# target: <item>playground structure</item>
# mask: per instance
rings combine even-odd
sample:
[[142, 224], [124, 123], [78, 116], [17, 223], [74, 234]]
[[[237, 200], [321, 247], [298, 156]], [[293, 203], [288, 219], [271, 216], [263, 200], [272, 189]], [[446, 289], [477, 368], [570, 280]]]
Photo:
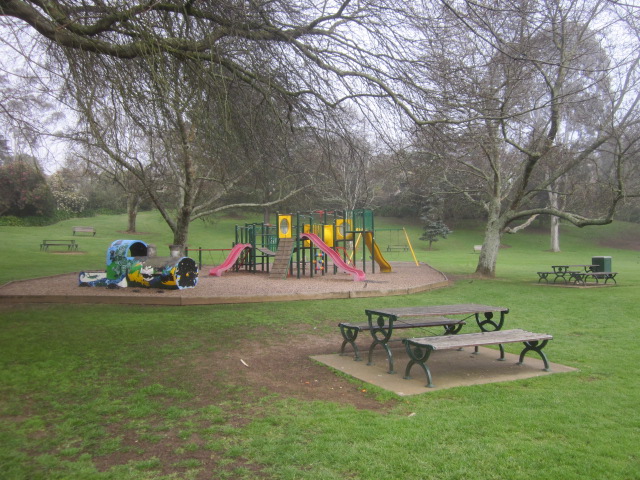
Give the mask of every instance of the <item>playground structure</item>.
[[[382, 273], [392, 272], [392, 267], [384, 257], [375, 239], [374, 219], [372, 210], [359, 209], [350, 211], [315, 211], [310, 213], [278, 214], [276, 225], [254, 223], [236, 227], [234, 246], [224, 262], [210, 270], [210, 275], [218, 276], [230, 269], [269, 273], [271, 277], [304, 276], [325, 275], [332, 266], [334, 274], [340, 271], [350, 274], [355, 281], [365, 281], [367, 269], [375, 274], [376, 264]], [[416, 262], [415, 255], [405, 231], [406, 240]]]
[[79, 286], [104, 286], [109, 288], [126, 287], [137, 287], [167, 289], [181, 289], [195, 287], [198, 281], [198, 268], [195, 261], [188, 257], [173, 256], [167, 257], [155, 257], [155, 247], [138, 240], [115, 240], [108, 249], [106, 256], [106, 272], [79, 272]]

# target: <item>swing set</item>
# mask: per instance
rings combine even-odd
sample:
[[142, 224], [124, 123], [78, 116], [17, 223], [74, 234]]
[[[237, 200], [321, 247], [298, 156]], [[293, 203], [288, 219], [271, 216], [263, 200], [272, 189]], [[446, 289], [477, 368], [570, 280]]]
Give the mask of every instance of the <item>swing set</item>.
[[[198, 252], [198, 268], [201, 269], [204, 263], [211, 264], [217, 264], [222, 263], [228, 254], [231, 250], [231, 248], [217, 249], [207, 249], [200, 247], [196, 248], [186, 248], [187, 256], [191, 252]], [[203, 262], [203, 252], [208, 252], [208, 262]], [[217, 255], [213, 254], [218, 251]]]
[[[387, 253], [398, 252], [405, 252], [410, 251], [417, 267], [419, 264], [414, 251], [406, 229], [403, 227], [401, 228], [391, 228], [375, 229], [376, 236], [379, 244], [383, 244], [381, 237], [384, 237], [379, 233], [388, 232], [386, 251]], [[355, 250], [357, 248], [362, 236], [360, 233], [356, 240]]]

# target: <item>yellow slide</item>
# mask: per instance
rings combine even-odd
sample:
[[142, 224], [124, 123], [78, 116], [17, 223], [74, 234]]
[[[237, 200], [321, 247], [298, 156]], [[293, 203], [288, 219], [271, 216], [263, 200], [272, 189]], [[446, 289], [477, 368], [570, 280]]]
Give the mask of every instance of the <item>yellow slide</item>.
[[393, 267], [389, 264], [383, 256], [377, 244], [378, 243], [374, 244], [373, 240], [373, 236], [371, 232], [364, 232], [364, 237], [365, 243], [369, 250], [373, 255], [374, 260], [378, 263], [381, 272], [386, 273], [391, 272]]

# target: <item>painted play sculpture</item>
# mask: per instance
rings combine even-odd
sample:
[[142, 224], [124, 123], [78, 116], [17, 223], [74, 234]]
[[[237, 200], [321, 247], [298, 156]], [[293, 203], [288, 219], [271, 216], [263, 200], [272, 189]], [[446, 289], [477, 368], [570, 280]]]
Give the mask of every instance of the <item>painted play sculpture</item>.
[[145, 242], [137, 240], [115, 240], [108, 249], [106, 256], [106, 272], [79, 272], [79, 286], [104, 286], [112, 288], [123, 287], [140, 287], [166, 289], [180, 289], [196, 287], [198, 280], [198, 267], [195, 261], [188, 257], [157, 257], [149, 254], [149, 247]]

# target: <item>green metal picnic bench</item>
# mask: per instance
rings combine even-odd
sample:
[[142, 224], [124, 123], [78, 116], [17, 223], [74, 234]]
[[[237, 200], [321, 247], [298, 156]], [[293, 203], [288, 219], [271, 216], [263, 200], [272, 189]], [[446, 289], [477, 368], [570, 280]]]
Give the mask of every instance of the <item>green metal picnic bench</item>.
[[572, 272], [570, 277], [570, 281], [573, 281], [574, 284], [586, 285], [589, 278], [592, 278], [596, 284], [599, 284], [600, 280], [604, 280], [604, 285], [610, 280], [617, 284], [616, 278], [617, 272]]
[[431, 371], [426, 364], [432, 352], [436, 350], [459, 349], [474, 346], [477, 350], [478, 346], [498, 345], [500, 350], [499, 360], [505, 360], [503, 344], [510, 343], [523, 343], [524, 347], [520, 354], [518, 365], [523, 363], [525, 355], [531, 351], [536, 352], [542, 359], [544, 363], [544, 371], [550, 371], [549, 363], [545, 354], [542, 350], [553, 337], [549, 335], [530, 332], [520, 329], [504, 330], [465, 334], [461, 334], [453, 336], [432, 336], [420, 338], [411, 338], [402, 340], [410, 360], [405, 370], [405, 379], [410, 379], [410, 371], [415, 364], [419, 365], [427, 376], [427, 387], [434, 387]]
[[[393, 338], [395, 330], [438, 327], [444, 327], [444, 335], [449, 336], [456, 335], [466, 323], [466, 319], [473, 317], [481, 331], [487, 331], [500, 330], [504, 323], [504, 315], [509, 312], [509, 308], [475, 304], [458, 304], [454, 305], [444, 305], [392, 308], [381, 310], [366, 309], [367, 323], [354, 323], [344, 322], [339, 324], [340, 329], [343, 339], [341, 350], [342, 355], [347, 344], [351, 345], [354, 350], [356, 360], [360, 359], [356, 341], [359, 331], [369, 331], [372, 337], [372, 342], [369, 347], [368, 364], [372, 365], [372, 358], [375, 347], [380, 345], [386, 353], [389, 367], [388, 373], [394, 373], [394, 362], [393, 355], [389, 347], [389, 342], [398, 339]], [[499, 319], [493, 319], [496, 312], [500, 312]], [[464, 318], [450, 318], [446, 316], [467, 316]]]

